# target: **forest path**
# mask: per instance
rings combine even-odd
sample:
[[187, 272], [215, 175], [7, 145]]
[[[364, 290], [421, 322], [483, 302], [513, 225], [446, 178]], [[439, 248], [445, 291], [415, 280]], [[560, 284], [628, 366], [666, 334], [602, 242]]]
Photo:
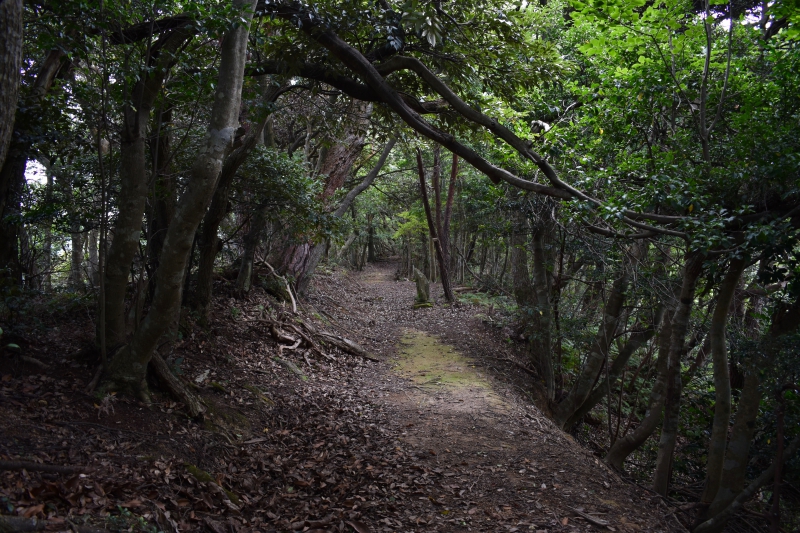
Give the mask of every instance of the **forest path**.
[[387, 363], [362, 378], [363, 395], [382, 405], [399, 428], [398, 440], [411, 449], [420, 466], [417, 473], [407, 473], [406, 488], [419, 499], [432, 502], [421, 511], [406, 508], [406, 517], [422, 531], [684, 531], [656, 496], [622, 480], [543, 416], [510, 380], [504, 380], [497, 360], [509, 358], [513, 349], [500, 329], [487, 324], [486, 308], [471, 305], [445, 306], [439, 285], [432, 286], [432, 296], [438, 301], [434, 307], [413, 310], [414, 282], [394, 280], [396, 263], [384, 262], [370, 265], [362, 272], [320, 276], [308, 302], [324, 311], [331, 324], [346, 333], [359, 334], [360, 340]]

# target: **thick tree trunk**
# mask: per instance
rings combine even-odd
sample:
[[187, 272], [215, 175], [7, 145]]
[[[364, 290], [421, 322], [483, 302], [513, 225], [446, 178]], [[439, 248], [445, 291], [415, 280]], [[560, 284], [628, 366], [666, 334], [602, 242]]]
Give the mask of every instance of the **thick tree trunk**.
[[626, 271], [614, 282], [603, 312], [603, 320], [588, 356], [579, 375], [567, 396], [557, 406], [554, 410], [554, 421], [563, 429], [570, 418], [575, 412], [587, 399], [608, 356], [610, 347], [617, 329], [629, 281], [629, 275]]
[[179, 310], [184, 274], [196, 231], [214, 192], [225, 158], [231, 152], [238, 121], [250, 21], [256, 0], [234, 0], [234, 6], [241, 11], [240, 17], [244, 23], [230, 30], [222, 40], [219, 72], [209, 126], [204, 145], [192, 167], [186, 190], [181, 198], [173, 220], [167, 232], [156, 282], [156, 288], [150, 310], [128, 345], [122, 348], [110, 363], [107, 374], [110, 386], [116, 389], [146, 395], [145, 373], [159, 340], [168, 330]]
[[615, 442], [611, 447], [605, 459], [606, 463], [620, 471], [624, 470], [624, 463], [627, 457], [644, 443], [656, 429], [661, 418], [665, 399], [667, 376], [667, 367], [671, 338], [671, 309], [664, 318], [660, 333], [656, 371], [656, 380], [652, 387], [648, 402], [648, 406], [643, 419], [635, 429]]
[[0, 41], [0, 169], [3, 166], [12, 136], [19, 92], [23, 45], [23, 25], [22, 21], [23, 5], [23, 0], [4, 0], [0, 5], [0, 33], [3, 37]]
[[684, 268], [682, 284], [677, 306], [672, 318], [672, 328], [669, 355], [667, 365], [667, 382], [663, 425], [659, 443], [656, 467], [654, 473], [653, 486], [655, 491], [662, 495], [666, 495], [671, 475], [673, 454], [678, 430], [682, 384], [680, 368], [691, 311], [693, 305], [697, 281], [702, 270], [703, 256], [698, 253], [692, 253], [687, 258]]
[[139, 245], [148, 185], [146, 147], [147, 128], [152, 109], [168, 70], [174, 62], [174, 52], [192, 35], [188, 30], [177, 29], [167, 40], [165, 45], [161, 47], [157, 64], [135, 84], [130, 101], [123, 108], [123, 125], [120, 144], [120, 190], [117, 198], [118, 212], [112, 231], [113, 238], [107, 254], [105, 268], [105, 342], [109, 347], [123, 343], [127, 335], [125, 316], [125, 297], [131, 266]]
[[702, 503], [709, 504], [714, 500], [720, 486], [724, 463], [731, 410], [731, 391], [726, 336], [727, 319], [735, 291], [742, 273], [747, 264], [744, 258], [736, 258], [731, 260], [728, 272], [719, 288], [716, 306], [712, 316], [709, 332], [709, 336], [713, 365], [715, 393], [715, 403], [713, 425], [708, 447], [705, 486], [701, 499]]
[[[354, 103], [361, 117], [345, 131], [344, 138], [337, 141], [323, 156], [319, 171], [320, 175], [325, 176], [325, 182], [321, 196], [322, 204], [327, 207], [335, 192], [342, 187], [357, 159], [362, 153], [365, 143], [364, 131], [367, 125], [367, 120], [372, 110], [372, 104]], [[309, 242], [288, 246], [284, 252], [279, 267], [280, 273], [294, 279], [296, 283], [307, 276], [308, 269], [312, 262], [310, 257], [313, 247]]]

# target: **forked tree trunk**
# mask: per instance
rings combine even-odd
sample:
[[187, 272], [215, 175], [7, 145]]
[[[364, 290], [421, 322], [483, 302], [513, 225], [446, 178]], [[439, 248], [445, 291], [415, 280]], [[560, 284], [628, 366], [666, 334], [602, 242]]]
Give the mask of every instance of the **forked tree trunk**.
[[[344, 139], [340, 139], [328, 150], [321, 155], [319, 173], [325, 177], [325, 182], [321, 196], [322, 206], [328, 206], [332, 197], [343, 185], [356, 161], [361, 154], [365, 144], [365, 138], [364, 131], [367, 125], [367, 119], [373, 110], [371, 104], [353, 103], [363, 115], [345, 131]], [[294, 279], [296, 284], [308, 276], [309, 268], [313, 263], [310, 256], [313, 248], [311, 243], [305, 243], [289, 245], [283, 252], [279, 267], [280, 273]]]
[[708, 448], [705, 485], [701, 499], [701, 503], [710, 504], [714, 499], [719, 489], [724, 465], [731, 412], [731, 391], [728, 356], [726, 342], [727, 318], [738, 282], [747, 264], [745, 258], [735, 258], [731, 260], [728, 272], [720, 285], [716, 305], [712, 317], [709, 332], [709, 337], [713, 364], [715, 396], [714, 418]]
[[695, 295], [696, 284], [702, 270], [704, 256], [698, 253], [692, 253], [687, 257], [684, 269], [681, 288], [677, 306], [672, 318], [672, 327], [669, 356], [667, 363], [667, 382], [663, 424], [661, 436], [659, 442], [657, 460], [653, 481], [653, 489], [661, 495], [666, 495], [671, 475], [672, 461], [678, 429], [680, 410], [680, 400], [682, 389], [682, 382], [680, 369], [682, 356], [684, 352], [686, 336]]
[[614, 360], [607, 374], [600, 379], [600, 383], [596, 386], [587, 399], [566, 422], [565, 427], [569, 428], [576, 424], [616, 387], [616, 381], [625, 369], [629, 360], [636, 351], [643, 346], [655, 335], [663, 315], [663, 307], [659, 307], [656, 311], [653, 322], [641, 330], [633, 332]]
[[[262, 102], [269, 111], [259, 120], [253, 126], [246, 136], [241, 146], [234, 150], [225, 160], [220, 177], [209, 208], [204, 217], [200, 233], [199, 244], [200, 250], [196, 286], [193, 299], [202, 321], [207, 322], [209, 314], [213, 283], [213, 271], [215, 259], [221, 248], [218, 233], [219, 227], [227, 213], [230, 193], [236, 173], [263, 136], [264, 130], [271, 116], [271, 106], [284, 90], [283, 86], [268, 85], [262, 97]], [[266, 220], [263, 215], [260, 220]]]
[[145, 378], [146, 370], [159, 340], [168, 330], [179, 310], [185, 270], [196, 231], [214, 192], [225, 158], [231, 152], [238, 121], [250, 21], [256, 0], [234, 0], [234, 7], [241, 12], [239, 16], [244, 23], [230, 30], [222, 40], [219, 73], [205, 142], [192, 167], [186, 189], [180, 200], [173, 220], [167, 232], [156, 280], [156, 287], [150, 310], [128, 345], [124, 346], [111, 361], [107, 373], [110, 388], [143, 395], [147, 393]]
[[[726, 452], [721, 482], [715, 498], [703, 517], [706, 521], [697, 530], [709, 533], [721, 531], [729, 518], [750, 497], [745, 493], [761, 480], [764, 484], [769, 481], [769, 476], [757, 479], [745, 489], [745, 483], [749, 453], [756, 425], [762, 394], [760, 388], [760, 369], [757, 364], [752, 364], [745, 372], [743, 388], [739, 400], [735, 418]], [[774, 314], [767, 336], [771, 341], [794, 332], [800, 327], [800, 299], [793, 304], [780, 306]], [[792, 455], [788, 448], [786, 460]]]
[[671, 310], [667, 310], [660, 332], [656, 370], [656, 377], [649, 397], [647, 409], [644, 418], [634, 430], [616, 441], [611, 447], [605, 459], [606, 463], [620, 471], [624, 470], [624, 463], [627, 457], [644, 443], [656, 429], [661, 419], [665, 398], [667, 375], [667, 366], [671, 337]]
[[119, 345], [126, 340], [125, 296], [132, 263], [139, 246], [148, 185], [146, 146], [147, 129], [152, 109], [168, 70], [175, 61], [174, 54], [191, 35], [190, 30], [176, 29], [159, 50], [159, 59], [147, 75], [143, 75], [135, 85], [129, 102], [125, 104], [123, 111], [123, 124], [120, 143], [120, 190], [117, 198], [118, 212], [112, 231], [113, 238], [107, 253], [105, 268], [105, 342], [107, 346]]
[[589, 353], [580, 373], [567, 396], [554, 409], [554, 420], [559, 427], [565, 428], [567, 422], [573, 414], [587, 399], [608, 356], [618, 325], [629, 282], [629, 275], [626, 271], [614, 282], [603, 312], [603, 319]]

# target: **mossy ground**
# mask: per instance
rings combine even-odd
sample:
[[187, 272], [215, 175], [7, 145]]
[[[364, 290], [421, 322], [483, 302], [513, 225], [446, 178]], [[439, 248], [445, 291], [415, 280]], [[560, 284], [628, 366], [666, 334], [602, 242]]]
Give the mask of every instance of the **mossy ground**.
[[398, 359], [394, 369], [402, 376], [412, 379], [419, 387], [432, 390], [445, 388], [462, 402], [467, 399], [483, 402], [495, 407], [502, 407], [505, 403], [493, 390], [492, 385], [481, 371], [453, 347], [443, 343], [435, 337], [414, 329], [406, 329], [401, 339]]

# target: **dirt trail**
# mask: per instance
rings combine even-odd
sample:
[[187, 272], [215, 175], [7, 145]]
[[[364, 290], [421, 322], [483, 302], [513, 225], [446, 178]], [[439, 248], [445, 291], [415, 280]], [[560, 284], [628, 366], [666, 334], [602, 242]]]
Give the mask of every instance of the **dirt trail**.
[[[492, 325], [494, 312], [474, 305], [446, 306], [440, 301], [432, 308], [413, 310], [414, 283], [393, 280], [395, 264], [377, 263], [358, 273], [321, 271], [295, 317], [257, 286], [244, 300], [235, 296], [232, 282], [216, 282], [212, 328], [204, 328], [186, 317], [181, 324], [182, 338], [163, 354], [177, 375], [190, 382], [209, 409], [203, 419], [189, 420], [178, 403], [155, 387], [152, 406], [123, 395], [98, 397], [84, 392], [97, 366], [96, 353], [75, 350], [93, 340], [94, 322], [84, 312], [40, 313], [43, 327], [30, 333], [23, 350], [45, 366], [0, 355], [0, 513], [48, 520], [48, 531], [66, 531], [71, 522], [115, 532], [280, 533], [295, 531], [314, 533], [517, 532], [623, 531], [662, 532], [684, 531], [656, 496], [622, 480], [543, 417], [525, 396], [527, 378], [508, 359], [524, 360], [521, 345], [508, 342], [507, 333]], [[279, 346], [265, 322], [280, 314], [285, 321], [306, 320], [359, 342], [381, 359], [378, 363], [329, 348], [323, 357], [304, 347]], [[67, 468], [63, 472], [43, 471], [31, 463]], [[25, 461], [26, 467], [10, 466], [4, 462]]]
[[[390, 363], [362, 381], [368, 396], [381, 404], [401, 427], [399, 440], [415, 449], [421, 460], [431, 465], [430, 491], [419, 498], [432, 501], [435, 508], [413, 520], [421, 531], [589, 531], [600, 529], [615, 531], [684, 531], [681, 525], [670, 516], [658, 497], [620, 478], [548, 421], [514, 386], [497, 378], [503, 374], [497, 362], [514, 349], [503, 342], [500, 331], [483, 323], [484, 309], [466, 304], [452, 308], [440, 302], [432, 308], [412, 310], [414, 283], [394, 280], [395, 264], [378, 263], [343, 280], [348, 289], [319, 281], [318, 292], [309, 299], [325, 307], [329, 317], [352, 332], [363, 332], [362, 341]], [[442, 297], [434, 286], [433, 295]]]

